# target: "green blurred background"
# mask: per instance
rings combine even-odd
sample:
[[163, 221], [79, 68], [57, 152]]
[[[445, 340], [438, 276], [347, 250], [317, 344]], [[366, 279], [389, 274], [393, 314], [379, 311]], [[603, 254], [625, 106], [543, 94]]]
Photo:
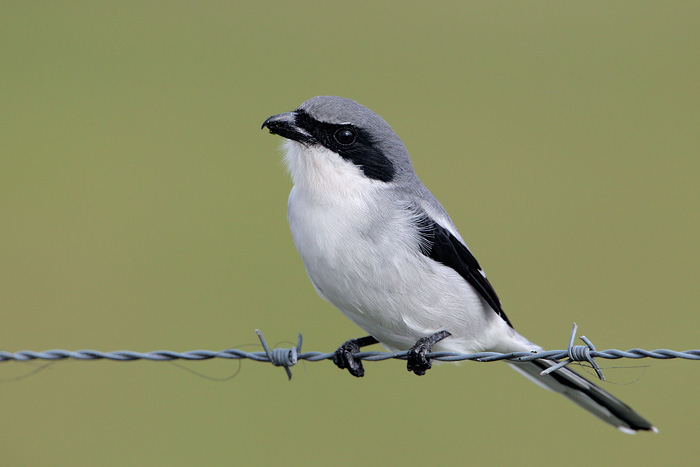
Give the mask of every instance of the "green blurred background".
[[[420, 177], [444, 204], [493, 281], [517, 330], [547, 348], [563, 348], [573, 321], [600, 348], [699, 349], [700, 177], [700, 5], [696, 2], [262, 2], [1, 2], [0, 7], [0, 277], [1, 349], [10, 351], [58, 348], [112, 350], [260, 349], [253, 329], [261, 328], [272, 345], [305, 334], [304, 350], [325, 351], [364, 333], [314, 294], [285, 224], [286, 198], [291, 185], [278, 156], [280, 139], [259, 130], [263, 120], [318, 94], [335, 94], [355, 99], [384, 116], [406, 143]], [[543, 391], [500, 364], [442, 365], [421, 379], [408, 373], [402, 362], [367, 363], [367, 377], [356, 380], [327, 362], [297, 365], [290, 383], [281, 369], [247, 360], [236, 378], [221, 384], [202, 379], [165, 362], [59, 362], [27, 379], [12, 380], [41, 366], [38, 362], [0, 364], [0, 465], [94, 465], [437, 464], [640, 465], [697, 463], [699, 363], [683, 361], [603, 361], [609, 389], [655, 423], [662, 433], [624, 436], [556, 395]], [[183, 364], [213, 377], [230, 376], [239, 365], [228, 360]]]

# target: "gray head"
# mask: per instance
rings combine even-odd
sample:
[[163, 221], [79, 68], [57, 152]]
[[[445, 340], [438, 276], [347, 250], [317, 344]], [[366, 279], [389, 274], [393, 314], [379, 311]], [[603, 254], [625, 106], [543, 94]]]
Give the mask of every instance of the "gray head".
[[267, 127], [271, 133], [296, 141], [308, 147], [319, 145], [325, 147], [358, 166], [367, 177], [384, 182], [390, 182], [402, 178], [415, 176], [408, 153], [403, 143], [387, 123], [378, 115], [367, 108], [349, 99], [333, 96], [317, 96], [306, 101], [295, 111], [272, 116], [263, 123], [262, 128]]

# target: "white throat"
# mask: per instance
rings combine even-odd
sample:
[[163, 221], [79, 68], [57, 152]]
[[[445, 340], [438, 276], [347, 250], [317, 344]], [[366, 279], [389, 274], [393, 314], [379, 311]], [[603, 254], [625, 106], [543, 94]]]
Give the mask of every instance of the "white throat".
[[285, 152], [284, 159], [296, 189], [321, 197], [326, 197], [336, 195], [347, 199], [351, 199], [359, 196], [363, 198], [375, 192], [384, 184], [366, 177], [361, 168], [332, 151], [322, 146], [314, 146], [308, 147], [294, 141], [286, 140], [282, 147]]

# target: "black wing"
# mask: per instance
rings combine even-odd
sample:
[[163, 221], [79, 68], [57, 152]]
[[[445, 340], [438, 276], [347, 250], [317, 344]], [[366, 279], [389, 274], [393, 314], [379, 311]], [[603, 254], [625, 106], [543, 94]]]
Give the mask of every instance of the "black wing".
[[418, 222], [421, 235], [425, 241], [421, 249], [424, 254], [438, 262], [453, 269], [471, 285], [491, 307], [509, 326], [513, 327], [503, 310], [499, 299], [495, 291], [485, 276], [479, 264], [468, 248], [446, 229], [426, 215], [419, 218]]

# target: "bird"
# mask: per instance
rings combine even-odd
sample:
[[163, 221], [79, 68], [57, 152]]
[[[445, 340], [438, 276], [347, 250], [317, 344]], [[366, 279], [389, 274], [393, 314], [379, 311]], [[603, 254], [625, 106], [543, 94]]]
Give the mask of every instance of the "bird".
[[[316, 292], [368, 334], [364, 337], [349, 339], [336, 350], [332, 361], [358, 378], [364, 375], [362, 361], [353, 357], [365, 346], [380, 343], [390, 351], [407, 351], [407, 370], [423, 376], [433, 363], [426, 355], [433, 351], [467, 353], [486, 352], [536, 352], [543, 349], [516, 332], [489, 280], [442, 205], [417, 176], [404, 143], [384, 119], [368, 108], [350, 99], [336, 96], [316, 96], [304, 102], [295, 110], [274, 115], [265, 120], [261, 128], [283, 138], [283, 157], [293, 183], [288, 199], [287, 216], [294, 243]], [[508, 362], [514, 369], [546, 389], [559, 393], [607, 423], [628, 434], [659, 430], [629, 406], [565, 366], [542, 377], [539, 373], [557, 363], [551, 360], [537, 359], [529, 362]]]

